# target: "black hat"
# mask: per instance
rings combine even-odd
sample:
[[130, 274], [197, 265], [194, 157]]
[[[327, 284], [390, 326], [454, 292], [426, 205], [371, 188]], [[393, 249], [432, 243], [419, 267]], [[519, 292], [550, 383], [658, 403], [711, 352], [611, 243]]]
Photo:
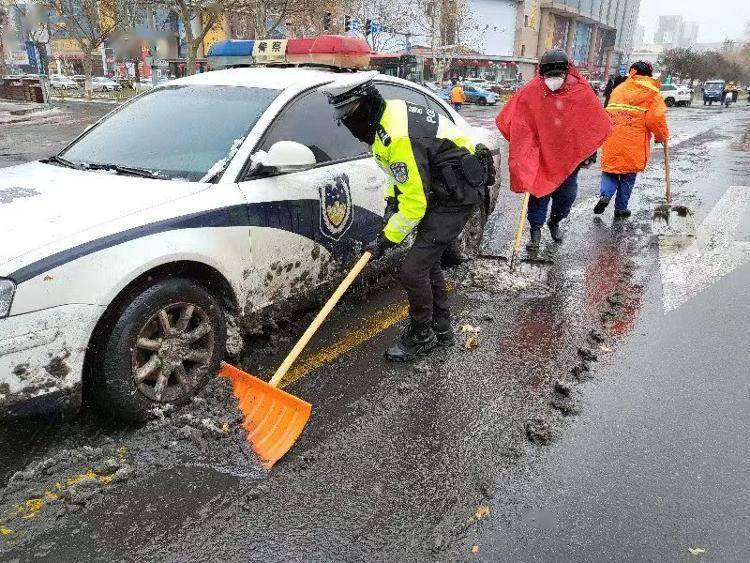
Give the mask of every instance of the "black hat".
[[539, 71], [542, 76], [555, 72], [560, 73], [567, 73], [569, 68], [569, 60], [565, 51], [558, 49], [554, 49], [545, 52], [540, 59], [539, 67]]
[[635, 70], [636, 74], [651, 77], [653, 74], [653, 67], [650, 62], [644, 61], [637, 61], [630, 66], [630, 70]]

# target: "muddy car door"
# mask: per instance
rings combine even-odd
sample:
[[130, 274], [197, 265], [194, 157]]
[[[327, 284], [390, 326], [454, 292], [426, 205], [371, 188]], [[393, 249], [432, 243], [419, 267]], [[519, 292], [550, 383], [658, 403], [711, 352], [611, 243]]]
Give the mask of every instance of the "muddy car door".
[[315, 157], [316, 164], [310, 170], [284, 173], [274, 169], [250, 167], [239, 184], [248, 201], [250, 220], [251, 265], [246, 274], [249, 312], [289, 298], [304, 298], [315, 286], [344, 274], [353, 256], [359, 252], [362, 245], [374, 239], [382, 226], [386, 177], [369, 154], [369, 147], [354, 138], [346, 128], [338, 125], [331, 106], [320, 92], [311, 89], [292, 100], [279, 114], [260, 140], [255, 152], [267, 151], [279, 141], [292, 141], [308, 147]]

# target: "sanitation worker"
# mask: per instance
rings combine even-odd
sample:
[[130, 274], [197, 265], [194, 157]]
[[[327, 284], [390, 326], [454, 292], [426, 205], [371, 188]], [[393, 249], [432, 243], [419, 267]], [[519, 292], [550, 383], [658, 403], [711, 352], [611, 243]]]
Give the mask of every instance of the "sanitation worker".
[[455, 77], [452, 81], [452, 88], [450, 92], [450, 102], [456, 111], [460, 112], [462, 106], [466, 101], [465, 93], [461, 85]]
[[415, 230], [417, 235], [401, 266], [401, 281], [407, 293], [409, 304], [409, 323], [399, 339], [386, 350], [385, 357], [392, 361], [408, 361], [427, 353], [438, 344], [448, 346], [454, 343], [445, 281], [439, 260], [446, 248], [460, 233], [478, 205], [485, 200], [486, 185], [494, 181], [489, 151], [481, 145], [477, 146], [451, 121], [429, 108], [401, 100], [384, 100], [371, 82], [377, 72], [363, 72], [344, 77], [321, 89], [335, 109], [337, 118], [358, 139], [370, 145], [375, 159], [391, 180], [387, 192], [386, 224], [383, 230], [367, 248], [377, 260], [388, 249], [402, 243]]
[[652, 78], [653, 70], [651, 64], [645, 61], [632, 63], [627, 80], [614, 90], [609, 104], [606, 109], [614, 125], [613, 134], [605, 141], [602, 151], [602, 168], [600, 198], [593, 209], [595, 214], [602, 214], [611, 201], [612, 197], [616, 197], [614, 215], [615, 219], [625, 219], [631, 216], [628, 204], [636, 179], [637, 173], [645, 169], [649, 159], [652, 134], [658, 144], [666, 141], [669, 135], [666, 117], [666, 105], [660, 93], [659, 82]]
[[[542, 237], [542, 227], [546, 221], [554, 242], [562, 242], [563, 238], [560, 222], [568, 216], [577, 195], [577, 177], [580, 166], [588, 166], [596, 160], [596, 151], [611, 133], [612, 125], [597, 96], [587, 82], [569, 61], [565, 51], [552, 49], [542, 55], [538, 69], [538, 75], [517, 91], [496, 118], [496, 124], [509, 143], [510, 189], [518, 193], [530, 192], [528, 219], [530, 226], [530, 240], [526, 248], [532, 252], [539, 249]], [[547, 220], [550, 201], [552, 209]]]

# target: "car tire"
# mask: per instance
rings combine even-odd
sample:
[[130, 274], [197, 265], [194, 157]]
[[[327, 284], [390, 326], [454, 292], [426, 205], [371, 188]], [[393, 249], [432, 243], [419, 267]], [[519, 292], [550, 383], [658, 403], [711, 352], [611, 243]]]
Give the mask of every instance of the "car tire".
[[446, 267], [454, 266], [477, 257], [480, 252], [484, 234], [484, 230], [487, 220], [487, 213], [484, 205], [478, 205], [474, 214], [470, 217], [461, 233], [446, 249], [441, 260], [441, 264]]
[[[189, 401], [217, 372], [226, 347], [226, 326], [223, 310], [215, 296], [198, 284], [186, 278], [171, 278], [157, 281], [130, 294], [104, 324], [95, 347], [86, 394], [94, 408], [127, 420], [144, 420], [155, 407], [179, 406]], [[170, 370], [164, 375], [165, 366]]]
[[485, 98], [478, 98], [477, 103], [478, 105], [483, 106], [487, 105], [487, 102]]
[[665, 99], [665, 103], [667, 107], [673, 107], [675, 104], [675, 99], [670, 97], [669, 97]]

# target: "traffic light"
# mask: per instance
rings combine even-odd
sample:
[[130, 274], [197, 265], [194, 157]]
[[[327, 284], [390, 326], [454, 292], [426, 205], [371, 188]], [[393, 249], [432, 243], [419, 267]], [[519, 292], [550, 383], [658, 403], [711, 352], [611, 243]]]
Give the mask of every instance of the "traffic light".
[[345, 15], [344, 18], [344, 31], [348, 33], [351, 29], [351, 18], [349, 15]]
[[331, 12], [326, 12], [323, 19], [323, 26], [324, 30], [329, 31], [332, 23], [332, 16]]
[[371, 19], [367, 19], [365, 23], [365, 36], [369, 36], [372, 32], [372, 21]]

